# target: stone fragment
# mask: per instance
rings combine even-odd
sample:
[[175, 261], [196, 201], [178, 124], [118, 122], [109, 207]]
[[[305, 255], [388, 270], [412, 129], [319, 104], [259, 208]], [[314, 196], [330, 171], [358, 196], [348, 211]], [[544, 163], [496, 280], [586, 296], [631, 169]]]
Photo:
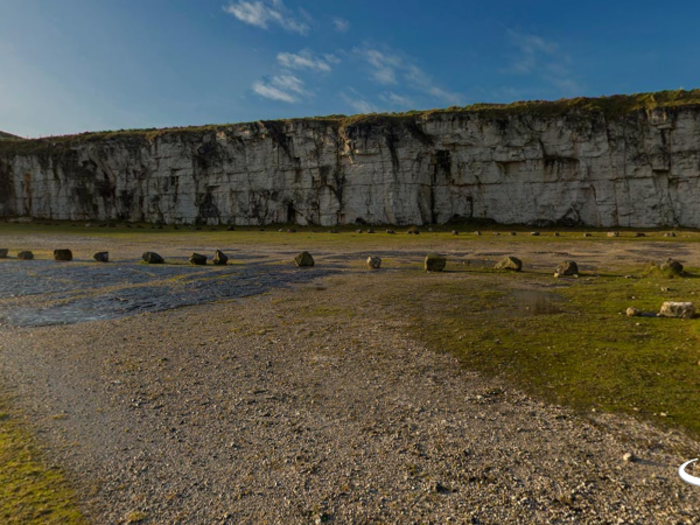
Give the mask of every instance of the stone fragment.
[[506, 256], [500, 261], [495, 265], [495, 269], [509, 270], [511, 271], [520, 272], [522, 269], [522, 261], [516, 257], [510, 256]]
[[34, 259], [34, 254], [30, 251], [22, 251], [18, 253], [17, 258], [20, 260], [30, 260]]
[[72, 251], [68, 249], [56, 249], [53, 253], [55, 261], [72, 261], [73, 257]]
[[658, 316], [680, 318], [692, 318], [695, 314], [694, 306], [692, 302], [664, 302], [658, 314]]
[[576, 262], [572, 261], [564, 261], [556, 267], [555, 273], [559, 275], [567, 276], [571, 276], [578, 275], [579, 273], [578, 267]]
[[431, 272], [438, 272], [444, 270], [446, 263], [446, 258], [436, 254], [428, 254], [425, 259], [424, 263], [424, 267], [426, 271]]
[[93, 255], [94, 260], [98, 262], [102, 262], [104, 263], [109, 262], [109, 252], [104, 251], [102, 252], [98, 252]]
[[367, 259], [366, 263], [368, 268], [371, 269], [379, 269], [381, 266], [381, 258], [377, 257], [369, 256]]
[[621, 232], [615, 231], [611, 231], [613, 232], [608, 232], [607, 235], [609, 237], [619, 237], [620, 233]]
[[638, 309], [634, 307], [630, 307], [626, 309], [625, 314], [630, 317], [632, 317], [641, 316], [642, 312]]
[[213, 264], [219, 266], [221, 266], [226, 265], [229, 259], [227, 255], [226, 255], [221, 251], [216, 249], [215, 254], [213, 260]]
[[162, 264], [164, 263], [164, 259], [158, 254], [154, 252], [144, 252], [142, 255], [143, 262], [144, 261], [149, 264]]
[[315, 265], [315, 261], [309, 252], [305, 251], [295, 257], [294, 261], [297, 267], [311, 267]]
[[206, 265], [207, 260], [207, 256], [194, 252], [196, 253], [192, 253], [189, 259], [190, 264], [195, 265]]
[[0, 259], [4, 259], [7, 258], [9, 249], [0, 249]]

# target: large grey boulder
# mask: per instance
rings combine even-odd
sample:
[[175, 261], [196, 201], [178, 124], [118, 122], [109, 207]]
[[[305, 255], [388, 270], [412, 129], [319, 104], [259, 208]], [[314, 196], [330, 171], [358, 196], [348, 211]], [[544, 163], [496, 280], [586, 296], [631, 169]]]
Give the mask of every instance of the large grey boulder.
[[151, 264], [162, 264], [164, 263], [164, 259], [158, 254], [154, 252], [145, 252], [142, 254], [142, 258], [146, 263]]
[[109, 262], [109, 252], [104, 251], [102, 252], [98, 252], [93, 255], [93, 258], [98, 262], [102, 262], [104, 263]]
[[222, 251], [218, 250], [216, 250], [213, 260], [213, 264], [219, 266], [221, 266], [226, 265], [229, 259], [227, 255], [225, 255]]
[[657, 316], [680, 318], [692, 318], [695, 314], [694, 306], [692, 302], [664, 302]]
[[56, 249], [53, 253], [55, 261], [72, 261], [73, 257], [72, 251], [68, 249]]
[[305, 251], [295, 257], [294, 261], [297, 267], [312, 267], [315, 265], [315, 261], [309, 252]]
[[22, 251], [18, 253], [17, 258], [20, 260], [30, 260], [34, 259], [34, 254], [30, 251]]
[[195, 265], [206, 265], [207, 260], [207, 256], [197, 253], [192, 253], [189, 259], [190, 264]]
[[445, 257], [435, 254], [428, 254], [424, 261], [424, 267], [427, 272], [438, 272], [444, 270], [446, 263], [447, 259]]
[[522, 271], [522, 261], [516, 257], [510, 256], [506, 256], [500, 261], [495, 265], [495, 269], [504, 270], [508, 270], [518, 272]]

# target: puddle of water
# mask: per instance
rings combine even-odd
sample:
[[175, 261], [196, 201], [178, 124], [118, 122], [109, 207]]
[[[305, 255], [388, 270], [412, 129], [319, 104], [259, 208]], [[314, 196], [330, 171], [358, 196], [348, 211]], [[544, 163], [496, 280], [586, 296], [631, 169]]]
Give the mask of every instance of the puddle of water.
[[511, 294], [513, 298], [517, 312], [521, 316], [553, 315], [563, 312], [556, 304], [561, 301], [560, 297], [552, 293], [536, 290], [522, 289], [520, 290], [513, 290]]

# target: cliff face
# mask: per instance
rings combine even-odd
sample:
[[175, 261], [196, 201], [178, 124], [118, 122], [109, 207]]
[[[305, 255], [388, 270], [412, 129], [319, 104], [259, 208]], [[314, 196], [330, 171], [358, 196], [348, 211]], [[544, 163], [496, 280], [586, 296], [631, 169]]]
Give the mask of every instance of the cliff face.
[[627, 112], [614, 118], [602, 111], [582, 111], [575, 108], [556, 114], [521, 111], [448, 111], [396, 117], [380, 116], [351, 120], [302, 120], [265, 122], [185, 130], [101, 134], [28, 141], [6, 141], [0, 145], [0, 216], [27, 216], [49, 219], [134, 221], [252, 225], [287, 222], [333, 225], [359, 222], [403, 224], [444, 223], [456, 218], [489, 219], [502, 223], [577, 224], [605, 227], [652, 227], [666, 225], [700, 227], [700, 106], [683, 105]]

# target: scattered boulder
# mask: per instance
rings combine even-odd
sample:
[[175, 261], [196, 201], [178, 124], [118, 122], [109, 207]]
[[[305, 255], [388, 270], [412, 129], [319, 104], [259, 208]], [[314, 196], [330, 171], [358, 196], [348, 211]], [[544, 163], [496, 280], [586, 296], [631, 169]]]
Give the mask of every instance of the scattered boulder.
[[197, 253], [192, 253], [189, 259], [190, 264], [195, 265], [206, 265], [207, 260], [207, 256]]
[[213, 264], [219, 266], [221, 266], [226, 265], [229, 259], [227, 255], [225, 255], [222, 251], [218, 250], [216, 250], [213, 260]]
[[692, 302], [664, 302], [657, 316], [680, 318], [692, 318], [695, 314], [694, 306]]
[[368, 234], [374, 234], [375, 232], [376, 231], [372, 228], [369, 228], [367, 231]]
[[162, 264], [164, 263], [164, 259], [158, 254], [154, 252], [144, 252], [142, 255], [143, 262], [144, 261], [149, 264]]
[[510, 232], [511, 237], [512, 236], [516, 236], [517, 234], [517, 232]]
[[531, 234], [529, 235], [534, 236], [540, 236], [540, 232], [536, 231], [534, 231], [529, 233]]
[[230, 226], [228, 226], [227, 231], [232, 232], [230, 231], [235, 231], [235, 227], [232, 225]]
[[607, 235], [609, 237], [619, 237], [620, 233], [621, 232], [615, 231], [611, 231], [613, 232], [608, 232]]
[[639, 238], [642, 237], [646, 237], [646, 234], [642, 232], [636, 232], [635, 235], [635, 237]]
[[379, 269], [381, 266], [381, 259], [382, 258], [369, 256], [367, 259], [366, 263], [368, 268], [371, 269]]
[[390, 234], [395, 234], [394, 230], [389, 229], [385, 231], [387, 232], [385, 233]]
[[664, 237], [667, 237], [672, 238], [676, 237], [676, 233], [674, 232], [666, 232], [665, 234], [664, 232]]
[[309, 252], [305, 251], [295, 257], [294, 261], [297, 267], [312, 267], [315, 265], [315, 261]]
[[683, 273], [684, 269], [683, 265], [678, 261], [670, 258], [665, 262], [660, 265], [660, 269], [665, 272], [669, 271], [679, 275]]
[[30, 260], [34, 259], [34, 254], [30, 251], [22, 251], [18, 253], [17, 258], [20, 260]]
[[292, 228], [291, 228], [286, 231], [289, 233], [296, 233], [296, 229]]
[[361, 234], [363, 233], [363, 230], [362, 229], [358, 229], [357, 228], [356, 233]]
[[474, 233], [476, 236], [480, 236], [483, 234], [479, 231], [475, 231]]
[[409, 234], [419, 234], [420, 232], [417, 226], [414, 225], [409, 228], [407, 232]]
[[7, 258], [8, 254], [8, 249], [0, 249], [0, 259], [4, 259]]
[[522, 271], [522, 261], [516, 257], [510, 256], [506, 256], [500, 261], [495, 265], [495, 269], [508, 270], [518, 272]]
[[103, 251], [105, 252], [98, 252], [93, 255], [93, 258], [98, 262], [102, 262], [104, 263], [109, 262], [109, 252]]
[[424, 263], [424, 267], [427, 272], [438, 272], [444, 270], [446, 263], [446, 258], [436, 254], [428, 254], [425, 259]]
[[627, 316], [632, 317], [641, 316], [642, 314], [641, 310], [638, 309], [634, 307], [630, 307], [626, 309], [625, 313]]
[[564, 261], [556, 267], [555, 274], [556, 277], [561, 276], [577, 276], [579, 273], [578, 267], [576, 262], [572, 261]]
[[330, 230], [330, 233], [333, 234], [338, 234], [339, 232], [339, 230], [338, 230], [332, 229], [334, 230]]
[[55, 261], [72, 261], [73, 257], [72, 251], [68, 249], [57, 249], [53, 251]]
[[582, 235], [585, 237], [592, 237], [592, 234], [588, 232], [587, 232]]
[[559, 237], [560, 235], [560, 233], [558, 232], [554, 232], [553, 235], [555, 237]]
[[450, 233], [452, 233], [452, 235], [459, 235], [459, 232], [456, 230], [454, 230]]

